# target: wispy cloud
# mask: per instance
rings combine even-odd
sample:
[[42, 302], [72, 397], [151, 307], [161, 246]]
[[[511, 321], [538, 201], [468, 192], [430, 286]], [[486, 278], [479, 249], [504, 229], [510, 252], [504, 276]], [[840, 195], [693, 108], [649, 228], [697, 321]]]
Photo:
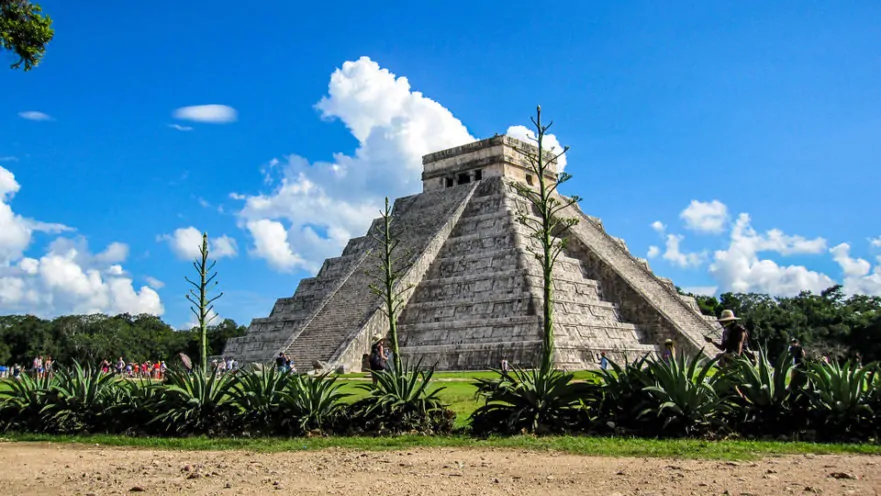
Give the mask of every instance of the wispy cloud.
[[54, 120], [52, 117], [45, 113], [37, 111], [25, 111], [18, 113], [19, 117], [29, 120], [36, 121], [49, 121]]
[[177, 124], [168, 124], [168, 127], [180, 131], [184, 131], [184, 132], [193, 130], [193, 128], [189, 126], [184, 126]]
[[0, 156], [0, 163], [7, 162], [16, 162], [20, 159], [14, 156]]
[[225, 105], [213, 104], [203, 105], [182, 107], [175, 110], [172, 115], [176, 119], [208, 123], [228, 123], [237, 121], [237, 111], [233, 108]]
[[153, 287], [155, 289], [162, 289], [165, 285], [165, 283], [160, 280], [150, 276], [145, 276], [145, 280], [149, 286]]

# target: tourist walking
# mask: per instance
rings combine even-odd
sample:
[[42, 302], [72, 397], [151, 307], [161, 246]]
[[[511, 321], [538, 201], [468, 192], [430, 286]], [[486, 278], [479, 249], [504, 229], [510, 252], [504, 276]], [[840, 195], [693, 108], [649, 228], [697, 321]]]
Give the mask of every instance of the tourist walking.
[[734, 311], [726, 309], [721, 314], [718, 321], [723, 327], [723, 330], [721, 342], [717, 343], [709, 336], [705, 337], [706, 342], [711, 344], [721, 351], [717, 356], [720, 366], [724, 367], [731, 363], [736, 358], [742, 356], [747, 349], [747, 345], [749, 333], [745, 327], [738, 323], [740, 319], [734, 315]]
[[602, 351], [604, 352], [601, 352], [600, 359], [599, 363], [601, 370], [605, 371], [607, 370], [609, 365], [609, 361], [606, 355], [606, 351]]

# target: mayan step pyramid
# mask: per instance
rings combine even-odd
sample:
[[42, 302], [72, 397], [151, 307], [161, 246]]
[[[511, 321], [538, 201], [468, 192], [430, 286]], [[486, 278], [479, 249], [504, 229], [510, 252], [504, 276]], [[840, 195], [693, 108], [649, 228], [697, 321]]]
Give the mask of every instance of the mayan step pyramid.
[[[526, 204], [512, 185], [516, 182], [532, 185], [536, 182], [520, 149], [531, 146], [504, 135], [423, 156], [423, 193], [395, 200], [393, 211], [393, 230], [399, 233], [401, 250], [412, 258], [401, 284], [407, 301], [399, 320], [399, 337], [402, 357], [445, 370], [471, 370], [497, 367], [502, 358], [517, 366], [538, 365], [541, 345], [542, 278], [539, 263], [526, 248], [533, 241], [515, 216]], [[568, 247], [555, 266], [555, 365], [565, 369], [597, 368], [601, 351], [619, 362], [659, 351], [665, 339], [673, 339], [678, 349], [693, 353], [704, 347], [704, 335], [719, 336], [714, 321], [701, 315], [693, 299], [680, 296], [671, 281], [653, 275], [646, 261], [630, 255], [624, 242], [606, 233], [599, 219], [587, 216], [574, 204], [561, 215], [581, 221], [566, 234]], [[302, 279], [293, 296], [277, 300], [269, 316], [253, 320], [244, 336], [229, 340], [223, 355], [235, 357], [242, 363], [268, 362], [284, 351], [302, 371], [318, 364], [327, 368], [359, 371], [376, 335], [385, 335], [389, 327], [379, 299], [369, 291], [370, 271], [375, 265], [373, 234], [381, 227], [377, 218], [365, 237], [351, 239], [339, 257], [327, 259], [315, 277]]]

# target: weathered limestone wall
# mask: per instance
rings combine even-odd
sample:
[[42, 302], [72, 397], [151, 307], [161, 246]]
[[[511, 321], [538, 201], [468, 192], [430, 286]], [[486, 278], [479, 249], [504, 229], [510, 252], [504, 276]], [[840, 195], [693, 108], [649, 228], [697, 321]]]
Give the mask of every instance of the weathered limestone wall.
[[278, 299], [269, 317], [254, 319], [243, 337], [229, 339], [223, 352], [224, 356], [234, 356], [242, 363], [270, 361], [282, 349], [286, 349], [319, 310], [323, 308], [361, 262], [366, 253], [367, 238], [362, 237], [350, 240], [341, 257], [327, 259], [315, 277], [302, 279], [292, 297]]
[[[483, 178], [506, 177], [525, 183], [527, 175], [532, 175], [529, 162], [520, 150], [527, 149], [537, 154], [537, 150], [533, 145], [505, 136], [499, 136], [475, 142], [423, 156], [423, 192], [446, 189], [447, 185], [446, 178], [456, 179], [459, 174], [480, 170]], [[554, 164], [551, 165], [547, 178], [552, 181], [556, 173]]]
[[[453, 211], [439, 218], [447, 220], [433, 236], [423, 250], [419, 253], [395, 288], [396, 292], [404, 290], [401, 294], [402, 301], [408, 302], [412, 295], [449, 236], [469, 201], [478, 184], [469, 184], [458, 187], [466, 194]], [[375, 335], [388, 336], [389, 322], [387, 315], [381, 308], [377, 308], [362, 327], [347, 337], [330, 359], [331, 367], [335, 368], [341, 367], [346, 371], [360, 370], [363, 362], [362, 357], [369, 352]], [[399, 223], [397, 228], [405, 231], [412, 228], [405, 223], [413, 216], [404, 216], [397, 217]]]
[[[369, 286], [374, 279], [370, 271], [375, 271], [376, 263], [374, 255], [365, 255], [358, 266], [296, 337], [286, 351], [298, 367], [310, 369], [315, 362], [325, 362], [331, 365], [335, 357], [350, 367], [354, 365], [352, 353], [342, 353], [340, 348], [357, 348], [361, 343], [355, 337], [362, 336], [361, 330], [370, 324], [380, 305], [380, 298], [370, 291]], [[431, 193], [425, 193], [399, 199], [394, 204], [392, 228], [398, 233], [399, 253], [409, 253], [416, 257], [423, 253], [428, 245], [469, 195], [473, 185]], [[365, 250], [369, 252], [377, 246], [368, 234]], [[357, 364], [360, 368], [360, 354], [365, 352], [369, 347], [357, 354]], [[374, 222], [373, 232], [379, 228], [379, 222]], [[370, 340], [370, 335], [361, 338]]]
[[645, 333], [648, 340], [660, 344], [665, 339], [673, 339], [677, 349], [692, 353], [701, 350], [705, 344], [702, 336], [710, 335], [717, 336], [719, 331], [692, 306], [678, 295], [671, 283], [656, 276], [649, 270], [647, 264], [638, 260], [627, 251], [624, 243], [608, 235], [597, 220], [586, 215], [576, 206], [572, 206], [560, 215], [581, 219], [578, 225], [572, 227], [569, 237], [569, 248], [583, 263], [588, 274], [599, 281], [603, 287], [605, 296], [618, 304], [621, 315], [632, 322]]
[[[537, 248], [536, 242], [516, 219], [516, 213], [523, 205], [510, 179], [491, 178], [483, 181], [428, 273], [401, 316], [402, 354], [409, 359], [437, 365], [441, 369], [476, 369], [496, 366], [504, 358], [514, 365], [530, 367], [539, 364], [541, 345], [542, 272], [540, 266], [527, 247]], [[558, 367], [576, 369], [588, 368], [598, 363], [598, 352], [642, 354], [657, 350], [654, 344], [642, 342], [634, 326], [620, 320], [614, 303], [601, 300], [598, 282], [585, 277], [580, 260], [563, 255], [555, 266], [556, 363]]]

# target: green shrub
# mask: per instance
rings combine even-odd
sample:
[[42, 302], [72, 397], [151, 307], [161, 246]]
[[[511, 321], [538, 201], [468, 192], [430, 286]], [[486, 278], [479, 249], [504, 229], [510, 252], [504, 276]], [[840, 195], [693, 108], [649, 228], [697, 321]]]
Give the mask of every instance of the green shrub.
[[414, 366], [393, 366], [387, 370], [370, 372], [376, 383], [358, 386], [368, 392], [368, 396], [354, 404], [349, 411], [349, 432], [365, 432], [377, 434], [390, 434], [414, 432], [429, 434], [451, 432], [456, 414], [448, 409], [439, 398], [438, 394], [443, 388], [430, 389], [434, 369], [420, 370], [418, 364]]
[[108, 425], [110, 431], [132, 435], [161, 434], [165, 431], [164, 427], [152, 422], [158, 410], [158, 404], [163, 395], [163, 384], [155, 383], [149, 379], [137, 379], [135, 380], [124, 380], [120, 381], [123, 397], [115, 408], [113, 418]]
[[659, 422], [656, 426], [658, 435], [671, 436], [696, 436], [724, 426], [722, 420], [731, 408], [722, 396], [717, 394], [710, 373], [714, 368], [717, 359], [705, 360], [698, 357], [690, 358], [683, 353], [671, 360], [648, 360], [648, 371], [654, 383], [643, 389], [649, 394], [649, 398], [639, 417], [653, 418]]
[[288, 371], [280, 373], [274, 366], [261, 369], [240, 371], [236, 374], [234, 383], [229, 390], [231, 406], [236, 409], [235, 421], [237, 430], [250, 433], [276, 433], [282, 428], [282, 415], [281, 406], [285, 390], [295, 374]]
[[580, 420], [585, 417], [585, 403], [598, 396], [598, 387], [592, 383], [574, 382], [572, 373], [552, 369], [548, 370], [536, 369], [525, 370], [516, 368], [509, 374], [498, 372], [500, 377], [492, 379], [477, 379], [477, 394], [485, 399], [485, 404], [472, 413], [472, 432], [481, 435], [496, 433], [512, 434], [521, 433], [544, 434], [570, 432], [579, 428]]
[[230, 374], [207, 373], [196, 367], [192, 373], [168, 370], [165, 383], [155, 404], [154, 417], [151, 423], [166, 433], [180, 435], [205, 434], [214, 435], [226, 433], [235, 412], [230, 393], [234, 383]]
[[843, 364], [818, 362], [811, 364], [808, 373], [810, 384], [806, 392], [809, 402], [811, 417], [815, 428], [823, 439], [861, 438], [874, 430], [873, 422], [875, 415], [871, 405], [874, 396], [873, 375], [878, 366], [874, 364], [863, 367], [849, 360]]
[[805, 404], [801, 390], [790, 381], [796, 371], [788, 352], [781, 353], [775, 363], [771, 363], [764, 349], [760, 349], [756, 355], [755, 363], [744, 357], [737, 358], [730, 367], [721, 372], [716, 386], [718, 394], [726, 396], [732, 407], [730, 418], [731, 428], [745, 435], [786, 436], [807, 428], [807, 420]]
[[44, 432], [52, 430], [44, 417], [43, 410], [47, 405], [50, 390], [53, 380], [45, 376], [41, 378], [34, 378], [26, 374], [22, 374], [19, 379], [8, 379], [1, 384], [0, 391], [0, 428], [4, 431], [35, 432]]
[[323, 434], [337, 430], [347, 405], [342, 401], [350, 395], [339, 391], [343, 384], [337, 383], [337, 378], [325, 374], [320, 376], [298, 375], [293, 375], [280, 396], [281, 427], [287, 434], [302, 435], [309, 433], [318, 433]]
[[86, 432], [108, 432], [114, 420], [117, 407], [126, 399], [124, 389], [117, 378], [109, 374], [102, 373], [100, 369], [92, 367], [83, 367], [76, 361], [72, 367], [59, 370], [54, 381], [50, 384], [45, 406], [42, 413], [46, 422], [54, 431], [67, 433]]
[[598, 374], [600, 381], [599, 400], [595, 408], [596, 425], [601, 428], [605, 427], [613, 432], [621, 434], [635, 434], [645, 431], [647, 422], [640, 415], [650, 398], [645, 388], [655, 383], [651, 371], [647, 366], [649, 356], [646, 355], [632, 362], [628, 362], [622, 367], [613, 361], [609, 361], [610, 369], [600, 370]]

